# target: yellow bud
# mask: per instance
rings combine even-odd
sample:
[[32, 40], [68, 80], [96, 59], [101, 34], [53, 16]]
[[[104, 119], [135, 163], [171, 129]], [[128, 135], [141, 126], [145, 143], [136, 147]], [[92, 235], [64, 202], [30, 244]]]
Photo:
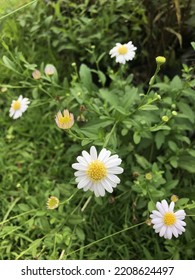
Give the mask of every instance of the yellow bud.
[[157, 58], [156, 56], [156, 63], [159, 65], [161, 65], [165, 63], [166, 62], [166, 58], [162, 56], [158, 56]]
[[173, 202], [177, 202], [179, 198], [178, 197], [177, 195], [172, 195], [171, 198], [172, 203]]
[[166, 122], [170, 119], [166, 116], [163, 116], [162, 119], [162, 121]]
[[145, 178], [148, 180], [152, 180], [152, 174], [151, 173], [147, 173], [146, 175], [145, 173]]
[[172, 115], [175, 116], [177, 115], [177, 112], [176, 111], [172, 111]]

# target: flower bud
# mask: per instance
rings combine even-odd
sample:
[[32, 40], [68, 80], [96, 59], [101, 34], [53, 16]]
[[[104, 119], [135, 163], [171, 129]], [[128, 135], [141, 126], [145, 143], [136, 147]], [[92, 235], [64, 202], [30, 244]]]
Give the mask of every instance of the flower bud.
[[156, 63], [159, 65], [161, 65], [165, 63], [166, 62], [166, 58], [162, 56], [158, 56], [157, 58], [156, 56]]
[[169, 119], [168, 116], [163, 116], [162, 119], [162, 121], [167, 122], [168, 122]]
[[147, 173], [146, 175], [145, 173], [145, 178], [150, 181], [151, 179], [152, 181], [152, 174], [151, 173]]
[[32, 73], [32, 75], [33, 79], [37, 80], [41, 78], [41, 72], [38, 70], [34, 70]]
[[177, 112], [176, 111], [172, 111], [172, 115], [175, 116], [177, 115]]

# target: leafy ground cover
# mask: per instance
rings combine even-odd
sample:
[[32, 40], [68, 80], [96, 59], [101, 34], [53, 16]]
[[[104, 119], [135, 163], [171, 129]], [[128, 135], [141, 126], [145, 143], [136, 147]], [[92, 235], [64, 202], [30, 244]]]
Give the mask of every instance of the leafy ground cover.
[[[186, 41], [188, 60], [181, 61], [182, 52], [186, 54], [182, 40], [184, 36], [183, 28], [192, 29], [194, 12], [190, 2], [184, 1], [178, 6], [162, 1], [157, 5], [151, 0], [151, 4], [156, 10], [156, 15], [149, 14], [147, 1], [100, 1], [35, 1], [26, 7], [8, 16], [4, 16], [32, 1], [12, 2], [12, 7], [7, 3], [0, 11], [2, 17], [0, 24], [2, 30], [0, 53], [1, 58], [0, 103], [0, 187], [1, 191], [0, 208], [0, 259], [194, 259], [195, 243], [194, 235], [195, 231], [194, 219], [195, 211], [195, 150], [195, 139], [194, 134], [195, 112], [194, 46], [193, 40]], [[117, 154], [122, 161], [123, 172], [117, 175], [120, 180], [113, 192], [97, 197], [95, 193], [78, 188], [72, 164], [76, 163], [83, 150], [89, 152], [92, 146], [96, 147], [98, 153], [104, 148], [110, 151], [112, 155]], [[175, 210], [185, 210], [185, 232], [177, 237], [167, 239], [155, 232], [150, 215], [156, 208], [156, 203], [164, 199], [169, 203], [175, 201]], [[116, 63], [116, 59], [110, 57], [109, 52], [118, 41], [122, 44], [130, 41], [137, 47], [135, 57], [124, 64]], [[20, 95], [29, 99], [30, 103], [20, 118], [14, 119], [8, 115], [13, 100], [17, 101]], [[63, 130], [61, 124], [70, 122], [71, 118], [55, 121], [57, 113], [66, 109], [74, 115], [74, 124]], [[162, 17], [170, 4], [171, 21]], [[94, 180], [100, 177], [88, 170], [86, 174]], [[169, 43], [159, 46], [159, 40]], [[151, 35], [155, 46], [151, 48]], [[162, 23], [165, 29], [159, 33]]]

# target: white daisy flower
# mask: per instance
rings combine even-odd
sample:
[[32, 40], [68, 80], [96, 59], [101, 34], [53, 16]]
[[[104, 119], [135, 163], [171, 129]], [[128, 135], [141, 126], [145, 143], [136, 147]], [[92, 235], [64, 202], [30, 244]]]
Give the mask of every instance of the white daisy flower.
[[110, 50], [109, 55], [110, 53], [111, 57], [116, 57], [116, 62], [118, 62], [124, 64], [128, 61], [133, 59], [135, 55], [135, 50], [138, 48], [134, 46], [130, 40], [127, 44], [116, 43], [116, 46]]
[[173, 234], [176, 238], [181, 234], [186, 231], [185, 230], [184, 226], [186, 226], [186, 224], [183, 220], [185, 219], [186, 214], [184, 210], [179, 210], [174, 213], [173, 211], [174, 209], [175, 203], [172, 201], [169, 206], [166, 200], [162, 200], [161, 202], [157, 202], [156, 205], [157, 210], [153, 210], [151, 216], [150, 214], [151, 221], [155, 230], [156, 233], [159, 233], [160, 237], [164, 236], [164, 238], [169, 239], [171, 239]]
[[85, 151], [82, 152], [82, 156], [78, 156], [77, 159], [78, 163], [72, 164], [72, 167], [77, 170], [75, 173], [76, 178], [76, 182], [78, 183], [77, 187], [85, 191], [90, 190], [94, 193], [96, 197], [103, 196], [105, 195], [105, 191], [112, 193], [114, 188], [120, 183], [120, 180], [116, 174], [120, 174], [123, 172], [123, 168], [119, 167], [122, 161], [118, 156], [119, 155], [114, 155], [110, 156], [111, 152], [103, 147], [98, 156], [96, 148], [92, 146], [89, 153]]
[[23, 113], [27, 110], [28, 106], [28, 105], [30, 102], [28, 98], [23, 98], [23, 97], [21, 94], [18, 99], [19, 100], [13, 100], [11, 104], [11, 107], [9, 111], [9, 116], [12, 117], [14, 118], [12, 119], [16, 119], [22, 116]]

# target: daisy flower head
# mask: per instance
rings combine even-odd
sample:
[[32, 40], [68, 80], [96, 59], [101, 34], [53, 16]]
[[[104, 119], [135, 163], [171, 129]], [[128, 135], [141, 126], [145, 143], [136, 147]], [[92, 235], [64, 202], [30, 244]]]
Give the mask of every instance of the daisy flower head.
[[45, 74], [49, 76], [53, 75], [56, 71], [56, 70], [55, 66], [51, 64], [47, 64], [44, 70]]
[[74, 117], [72, 113], [71, 113], [66, 109], [65, 109], [62, 115], [61, 111], [58, 112], [55, 119], [57, 126], [62, 129], [68, 129], [72, 127], [74, 123]]
[[134, 46], [130, 40], [129, 42], [125, 44], [117, 43], [116, 42], [116, 46], [110, 50], [109, 55], [110, 53], [111, 57], [116, 57], [116, 62], [124, 64], [126, 63], [126, 61], [132, 60], [135, 56], [135, 52], [137, 48], [137, 47]]
[[123, 168], [119, 167], [122, 161], [117, 155], [111, 155], [110, 151], [104, 148], [100, 152], [98, 156], [96, 148], [92, 146], [89, 153], [86, 151], [82, 151], [82, 156], [77, 156], [77, 163], [72, 164], [73, 169], [77, 170], [75, 173], [76, 178], [76, 182], [78, 183], [77, 187], [86, 191], [88, 190], [93, 191], [96, 197], [103, 196], [105, 195], [105, 191], [112, 193], [114, 188], [120, 183], [120, 179], [115, 175], [123, 173]]
[[53, 196], [52, 196], [48, 198], [47, 203], [47, 208], [51, 210], [52, 210], [58, 207], [59, 205], [59, 199], [57, 197]]
[[34, 80], [39, 80], [41, 77], [41, 72], [39, 70], [35, 69], [32, 73], [32, 76]]
[[27, 109], [30, 102], [28, 98], [23, 98], [23, 97], [21, 94], [18, 99], [19, 100], [13, 100], [11, 104], [11, 107], [9, 111], [9, 116], [13, 118], [14, 119], [16, 119], [22, 116], [22, 115]]
[[186, 224], [183, 220], [185, 219], [186, 214], [184, 210], [179, 210], [175, 212], [174, 213], [174, 209], [175, 203], [172, 201], [169, 206], [166, 200], [162, 200], [161, 202], [157, 202], [156, 205], [157, 210], [153, 210], [151, 216], [150, 214], [151, 222], [152, 223], [156, 233], [160, 233], [159, 234], [160, 237], [164, 236], [165, 239], [171, 239], [173, 234], [176, 238], [180, 235], [184, 232], [185, 232], [185, 228]]

